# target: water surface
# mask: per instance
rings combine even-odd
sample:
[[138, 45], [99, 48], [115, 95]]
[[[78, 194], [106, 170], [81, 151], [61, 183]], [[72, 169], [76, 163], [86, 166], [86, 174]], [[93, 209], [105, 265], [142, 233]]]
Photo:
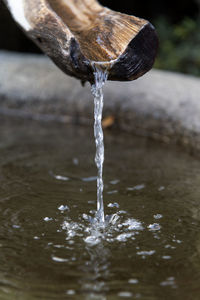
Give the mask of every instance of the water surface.
[[0, 120], [0, 127], [0, 259], [0, 299], [96, 299], [108, 300], [121, 299], [177, 299], [198, 300], [200, 296], [200, 236], [199, 232], [200, 220], [200, 162], [177, 149], [120, 133], [105, 132], [104, 198], [105, 210], [106, 215], [117, 214], [112, 224], [104, 230], [91, 226], [90, 219], [94, 217], [96, 206], [96, 168], [94, 162], [95, 148], [92, 129], [42, 123]]

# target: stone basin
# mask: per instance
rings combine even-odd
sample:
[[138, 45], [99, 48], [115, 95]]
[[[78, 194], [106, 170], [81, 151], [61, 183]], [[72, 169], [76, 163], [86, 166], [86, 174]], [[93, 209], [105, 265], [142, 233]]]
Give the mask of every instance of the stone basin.
[[[136, 135], [150, 137], [168, 143], [173, 143], [180, 144], [190, 151], [194, 152], [198, 155], [200, 147], [200, 79], [192, 76], [157, 70], [153, 70], [138, 80], [131, 82], [107, 82], [104, 89], [105, 96], [104, 117], [109, 116], [113, 116], [115, 120], [114, 127], [118, 129], [130, 132]], [[90, 125], [93, 121], [93, 110], [92, 97], [89, 84], [84, 87], [82, 87], [79, 81], [64, 74], [46, 57], [42, 55], [22, 54], [0, 51], [0, 114], [49, 121], [55, 121], [85, 125]]]

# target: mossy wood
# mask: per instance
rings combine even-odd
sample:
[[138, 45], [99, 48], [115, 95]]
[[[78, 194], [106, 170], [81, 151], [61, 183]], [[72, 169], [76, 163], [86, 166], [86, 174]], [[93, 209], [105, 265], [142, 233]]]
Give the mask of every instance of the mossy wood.
[[[104, 67], [109, 69], [109, 80], [132, 80], [141, 76], [152, 68], [156, 54], [158, 45], [158, 39], [154, 27], [147, 21], [143, 19], [113, 11], [100, 5], [96, 0], [4, 0], [16, 21], [19, 23], [26, 33], [65, 73], [85, 81], [93, 81], [93, 75], [92, 64], [97, 63]], [[13, 2], [18, 1], [18, 6]]]

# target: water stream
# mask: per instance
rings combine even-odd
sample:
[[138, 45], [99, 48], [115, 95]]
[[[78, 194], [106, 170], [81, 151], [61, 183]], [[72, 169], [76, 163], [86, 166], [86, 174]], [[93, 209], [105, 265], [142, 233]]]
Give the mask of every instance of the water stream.
[[102, 116], [104, 100], [103, 93], [103, 86], [107, 79], [107, 71], [99, 67], [100, 66], [93, 66], [94, 72], [94, 83], [91, 88], [94, 99], [94, 133], [96, 148], [95, 162], [97, 167], [98, 172], [97, 179], [97, 208], [96, 219], [99, 224], [104, 224], [105, 220], [104, 210], [103, 195], [103, 190], [104, 186], [103, 181], [103, 174], [104, 152], [104, 139], [102, 127]]

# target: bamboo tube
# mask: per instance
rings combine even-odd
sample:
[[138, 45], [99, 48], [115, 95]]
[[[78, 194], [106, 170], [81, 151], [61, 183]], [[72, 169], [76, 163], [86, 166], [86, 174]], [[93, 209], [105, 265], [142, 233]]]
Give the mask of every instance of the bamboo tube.
[[113, 11], [100, 5], [96, 0], [4, 0], [14, 18], [24, 31], [55, 63], [55, 64], [67, 74], [85, 81], [93, 81], [93, 72], [92, 65], [96, 63], [109, 70], [109, 80], [132, 80], [141, 76], [152, 68], [156, 54], [158, 45], [158, 39], [154, 27], [147, 21], [143, 19]]

